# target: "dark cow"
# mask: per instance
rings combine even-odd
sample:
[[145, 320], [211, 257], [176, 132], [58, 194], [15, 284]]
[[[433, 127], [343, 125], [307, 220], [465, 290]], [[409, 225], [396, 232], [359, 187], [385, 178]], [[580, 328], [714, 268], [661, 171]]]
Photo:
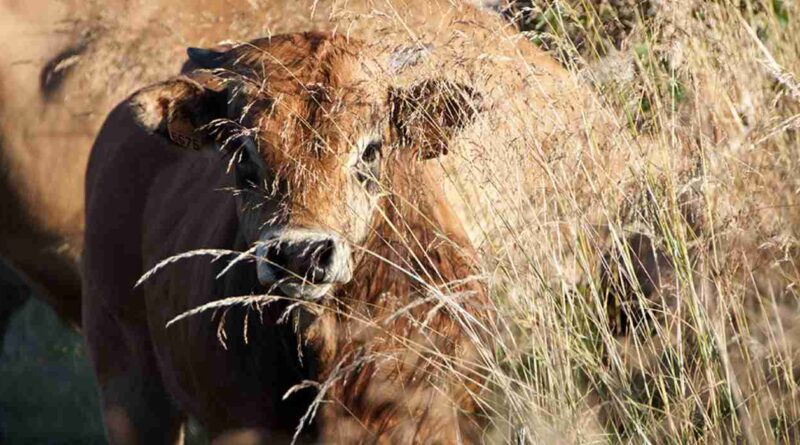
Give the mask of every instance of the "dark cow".
[[[86, 179], [84, 327], [103, 398], [105, 423], [112, 443], [176, 443], [186, 414], [196, 416], [208, 429], [215, 443], [267, 443], [288, 441], [317, 396], [323, 399], [318, 423], [305, 427], [301, 440], [317, 437], [328, 443], [478, 443], [484, 426], [477, 400], [482, 385], [479, 348], [493, 319], [486, 290], [478, 280], [475, 255], [462, 227], [445, 202], [426, 160], [446, 152], [449, 138], [473, 117], [480, 97], [468, 86], [441, 79], [427, 79], [399, 89], [380, 80], [385, 69], [359, 42], [336, 34], [304, 33], [257, 40], [222, 53], [191, 49], [189, 55], [202, 68], [139, 91], [109, 114], [92, 151]], [[169, 321], [183, 312], [230, 296], [275, 295], [269, 304], [206, 312], [166, 326]], [[138, 287], [137, 280], [165, 258], [192, 252], [155, 272]], [[303, 306], [287, 312], [293, 301]], [[244, 258], [228, 251], [249, 252]]]

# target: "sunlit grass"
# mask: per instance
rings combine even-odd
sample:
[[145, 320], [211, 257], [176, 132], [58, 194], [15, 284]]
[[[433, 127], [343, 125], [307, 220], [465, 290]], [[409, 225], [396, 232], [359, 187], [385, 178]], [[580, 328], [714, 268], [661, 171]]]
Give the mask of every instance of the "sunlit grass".
[[[621, 441], [661, 443], [792, 442], [798, 438], [797, 355], [796, 247], [798, 138], [795, 129], [798, 107], [795, 77], [797, 66], [796, 8], [784, 2], [668, 2], [652, 9], [644, 2], [534, 2], [550, 18], [529, 20], [532, 39], [549, 43], [573, 72], [589, 81], [647, 153], [630, 169], [629, 188], [604, 212], [610, 233], [606, 242], [595, 242], [588, 227], [574, 227], [573, 237], [542, 241], [531, 228], [503, 226], [491, 219], [487, 244], [509, 239], [519, 248], [540, 250], [513, 259], [487, 247], [495, 300], [514, 334], [499, 347], [494, 380], [508, 409], [507, 426], [531, 441], [574, 442]], [[602, 257], [616, 250], [611, 268], [621, 275], [633, 275], [634, 263], [624, 241], [637, 232], [653, 239], [653, 251], [667, 258], [661, 290], [644, 294], [633, 279], [623, 279], [610, 288], [600, 280]], [[628, 7], [638, 16], [623, 35], [610, 36], [596, 25], [613, 21], [613, 8]], [[569, 194], [556, 192], [559, 208], [586, 208]], [[544, 271], [543, 263], [555, 270], [579, 270], [577, 280]], [[544, 221], [536, 217], [526, 220], [535, 227]], [[621, 295], [628, 300], [606, 305]], [[620, 318], [620, 303], [629, 313]], [[593, 5], [603, 10], [592, 17]], [[636, 7], [647, 6], [647, 16]]]

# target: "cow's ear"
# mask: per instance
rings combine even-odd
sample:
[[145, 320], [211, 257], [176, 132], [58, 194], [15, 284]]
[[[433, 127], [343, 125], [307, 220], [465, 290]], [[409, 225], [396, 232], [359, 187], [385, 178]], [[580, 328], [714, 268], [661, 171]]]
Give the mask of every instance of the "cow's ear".
[[473, 88], [459, 83], [438, 79], [433, 79], [421, 82], [409, 88], [401, 89], [391, 89], [389, 93], [390, 119], [392, 127], [401, 146], [408, 147], [416, 151], [420, 159], [431, 159], [447, 153], [450, 140], [457, 131], [472, 122], [480, 107], [481, 97]]
[[214, 120], [227, 118], [228, 91], [224, 80], [207, 71], [195, 71], [186, 75], [181, 76], [144, 88], [133, 95], [129, 100], [138, 124], [148, 132], [160, 135], [181, 146], [193, 149], [200, 149], [213, 139], [214, 135], [210, 125]]

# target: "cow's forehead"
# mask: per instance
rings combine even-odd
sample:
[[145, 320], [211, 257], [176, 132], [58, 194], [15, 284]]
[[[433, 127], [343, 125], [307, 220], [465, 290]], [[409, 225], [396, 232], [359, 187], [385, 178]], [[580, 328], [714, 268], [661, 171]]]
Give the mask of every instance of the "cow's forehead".
[[293, 93], [298, 94], [308, 90], [322, 89], [348, 91], [369, 90], [381, 69], [368, 55], [362, 42], [337, 35], [322, 33], [303, 33], [272, 37], [254, 41], [236, 48], [229, 60], [234, 71], [243, 71], [275, 89], [289, 94]]
[[252, 99], [261, 98], [266, 100], [254, 102], [256, 108], [250, 110], [261, 141], [260, 150], [270, 165], [291, 176], [304, 172], [336, 170], [341, 162], [348, 162], [346, 154], [368, 136], [378, 133], [386, 97], [386, 88], [377, 80], [380, 67], [365, 55], [359, 42], [340, 37], [321, 34], [299, 34], [255, 41], [236, 50], [233, 69], [247, 75], [258, 86], [249, 90]]

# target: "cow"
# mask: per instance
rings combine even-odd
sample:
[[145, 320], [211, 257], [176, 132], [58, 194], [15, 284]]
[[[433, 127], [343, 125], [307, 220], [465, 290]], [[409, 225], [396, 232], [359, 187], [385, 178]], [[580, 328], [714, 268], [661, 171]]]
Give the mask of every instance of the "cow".
[[[67, 73], [69, 48], [76, 50], [79, 39], [64, 33], [53, 32], [54, 25], [64, 14], [69, 5], [47, 5], [42, 2], [20, 2], [5, 0], [0, 3], [0, 50], [4, 55], [0, 68], [0, 197], [0, 254], [9, 273], [23, 277], [35, 293], [45, 299], [64, 319], [74, 326], [80, 324], [80, 297], [79, 252], [74, 241], [82, 236], [82, 179], [92, 136], [81, 123], [86, 119], [71, 113], [71, 107], [65, 105], [57, 117], [43, 111], [49, 99], [60, 99], [46, 93], [57, 91], [58, 76], [48, 76], [58, 65], [60, 74]], [[23, 299], [4, 299], [1, 303], [3, 312], [11, 312]], [[42, 29], [46, 22], [51, 27], [46, 33]]]
[[[201, 420], [217, 443], [261, 443], [288, 440], [317, 407], [312, 398], [324, 398], [317, 432], [313, 423], [300, 438], [317, 436], [327, 443], [478, 443], [485, 423], [479, 409], [481, 347], [493, 314], [472, 246], [425, 161], [447, 152], [450, 137], [471, 123], [480, 106], [480, 94], [471, 86], [443, 78], [429, 78], [401, 88], [378, 80], [386, 61], [371, 56], [362, 42], [337, 33], [309, 32], [254, 40], [224, 52], [191, 49], [188, 56], [201, 68], [139, 90], [110, 113], [93, 147], [87, 172], [83, 318], [85, 335], [102, 394], [105, 423], [111, 443], [175, 443], [187, 413]], [[166, 326], [171, 319], [191, 309], [233, 297], [263, 294], [278, 300], [256, 308], [229, 308], [221, 320], [208, 313]], [[152, 273], [138, 287], [136, 281], [167, 258], [188, 256]], [[308, 380], [317, 382], [317, 395], [301, 386]], [[281, 322], [288, 312], [296, 322]], [[214, 262], [201, 253], [216, 252]]]
[[[513, 27], [493, 14], [473, 7], [474, 1], [428, 0], [301, 0], [288, 7], [283, 1], [237, 2], [226, 0], [125, 2], [30, 1], [1, 0], [0, 11], [0, 103], [0, 255], [14, 271], [24, 277], [27, 284], [73, 326], [80, 327], [81, 265], [84, 223], [84, 177], [90, 149], [104, 118], [116, 104], [142, 86], [178, 73], [186, 60], [180, 50], [186, 43], [211, 46], [218, 42], [299, 29], [345, 30], [390, 47], [420, 42], [438, 47], [433, 59], [458, 61], [433, 70], [478, 71], [480, 66], [494, 65], [480, 80], [499, 105], [492, 113], [507, 124], [528, 115], [534, 117], [492, 132], [497, 140], [520, 141], [525, 132], [547, 134], [548, 144], [559, 145], [577, 122], [592, 121], [586, 114], [603, 108], [587, 99], [594, 95], [579, 84], [549, 56], [518, 35]], [[528, 91], [509, 102], [509, 92]], [[496, 162], [504, 163], [501, 152]], [[606, 128], [606, 122], [594, 127]]]
[[514, 34], [501, 19], [471, 6], [476, 1], [424, 0], [316, 0], [241, 2], [228, 0], [124, 1], [93, 2], [36, 0], [32, 1], [0, 0], [0, 50], [5, 55], [0, 62], [0, 247], [0, 256], [73, 327], [80, 327], [81, 265], [84, 223], [83, 181], [90, 149], [105, 116], [118, 103], [140, 87], [178, 73], [185, 61], [180, 50], [186, 43], [211, 46], [220, 41], [302, 29], [348, 29], [372, 40], [384, 40], [391, 31], [405, 41], [433, 32], [443, 42], [453, 35], [441, 30], [451, 28], [467, 36], [483, 33], [477, 39], [490, 48], [504, 45], [523, 48], [560, 80], [569, 75], [527, 41], [507, 45], [508, 36]]

